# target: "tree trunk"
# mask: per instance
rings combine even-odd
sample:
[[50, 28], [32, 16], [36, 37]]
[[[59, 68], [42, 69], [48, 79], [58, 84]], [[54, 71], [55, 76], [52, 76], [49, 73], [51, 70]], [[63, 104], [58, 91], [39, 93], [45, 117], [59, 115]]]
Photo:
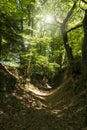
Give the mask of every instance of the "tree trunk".
[[61, 31], [63, 39], [64, 46], [67, 54], [69, 64], [72, 72], [73, 72], [73, 61], [74, 63], [73, 59], [74, 60], [72, 52], [72, 49], [68, 43], [68, 31], [66, 30], [66, 26], [68, 21], [72, 14], [74, 9], [75, 9], [76, 5], [76, 3], [75, 1], [72, 7], [68, 13], [66, 17], [61, 25]]
[[20, 24], [20, 29], [22, 33], [24, 29], [23, 28], [23, 19], [21, 17]]
[[28, 34], [30, 34], [31, 29], [30, 31], [31, 21], [31, 7], [28, 3], [27, 7], [27, 11], [28, 19], [28, 25], [29, 29], [28, 30]]
[[67, 55], [70, 66], [72, 69], [73, 58], [74, 60], [72, 52], [72, 48], [69, 46], [68, 41], [67, 31], [66, 31], [64, 26], [62, 26], [61, 29], [63, 39], [64, 45]]
[[28, 24], [29, 28], [28, 33], [29, 34], [32, 36], [33, 36], [33, 30], [34, 22], [33, 13], [34, 7], [32, 5], [28, 5], [27, 7], [28, 13]]
[[86, 78], [87, 74], [87, 10], [85, 10], [85, 14], [83, 22], [84, 34], [84, 38], [82, 46], [82, 61], [83, 69], [83, 73]]
[[1, 57], [2, 45], [2, 37], [0, 33], [0, 60], [1, 62]]

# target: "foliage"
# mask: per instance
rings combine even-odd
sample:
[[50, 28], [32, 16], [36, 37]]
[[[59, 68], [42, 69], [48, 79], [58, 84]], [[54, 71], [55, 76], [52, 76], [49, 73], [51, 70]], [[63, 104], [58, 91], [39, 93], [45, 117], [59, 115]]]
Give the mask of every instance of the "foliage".
[[36, 61], [32, 64], [31, 62], [31, 66], [32, 74], [35, 75], [40, 75], [44, 77], [44, 76], [48, 78], [48, 79], [53, 78], [56, 73], [58, 70], [60, 66], [56, 63], [51, 63], [49, 62], [47, 57], [39, 55], [39, 57], [38, 55], [34, 61]]
[[6, 1], [0, 2], [0, 19], [1, 17], [0, 26], [0, 46], [1, 50], [0, 54], [1, 60], [9, 60], [9, 57], [11, 60], [12, 56], [13, 58], [15, 54], [11, 54], [13, 53], [17, 53], [17, 51], [19, 51], [23, 46], [22, 38], [19, 34], [19, 33], [21, 30], [20, 24], [20, 20], [22, 13], [18, 8], [17, 3], [14, 1], [8, 1], [4, 0]]
[[49, 78], [53, 77], [56, 73], [58, 69], [60, 66], [59, 64], [54, 61], [56, 60], [51, 61], [53, 60], [50, 60], [51, 54], [52, 49], [51, 51], [52, 38], [46, 37], [41, 38], [37, 37], [35, 38], [33, 38], [31, 42], [30, 41], [28, 45], [27, 43], [27, 48], [25, 53], [23, 52], [22, 54], [22, 51], [20, 55], [22, 59], [20, 63], [21, 63], [21, 68], [23, 72], [24, 69], [23, 75], [27, 76], [31, 75], [35, 75], [37, 74], [43, 76], [47, 76], [45, 77]]
[[[83, 32], [82, 28], [81, 28], [77, 30], [73, 30], [75, 31], [69, 33], [69, 43], [73, 50], [73, 55], [76, 56], [81, 56], [82, 54], [82, 46], [83, 36]], [[79, 41], [78, 39], [79, 36]]]
[[[39, 1], [32, 0], [34, 1], [25, 0], [27, 1], [21, 0], [16, 0], [18, 1], [12, 0], [13, 1], [7, 0], [9, 1], [5, 0], [4, 1], [0, 1], [0, 19], [1, 17], [0, 26], [0, 52], [1, 62], [8, 61], [12, 62], [13, 63], [17, 63], [20, 67], [24, 76], [28, 76], [36, 74], [44, 75], [48, 78], [55, 76], [58, 71], [58, 69], [68, 65], [69, 61], [68, 55], [68, 51], [69, 53], [71, 48], [72, 52], [73, 59], [75, 59], [75, 57], [82, 56], [82, 51], [83, 31], [81, 27], [82, 26], [77, 26], [78, 24], [82, 25], [82, 20], [84, 16], [84, 12], [80, 7], [84, 8], [86, 7], [84, 3], [82, 2], [79, 4], [80, 1], [73, 0], [63, 1], [64, 0], [51, 1], [52, 4], [50, 4], [50, 0], [46, 1]], [[46, 21], [46, 18], [48, 15], [53, 17], [53, 21]], [[64, 40], [63, 33], [67, 33], [66, 34], [66, 43], [64, 43]], [[72, 14], [70, 11], [72, 8], [74, 3], [76, 4], [74, 8], [73, 9]], [[61, 30], [64, 32], [62, 33], [61, 34]], [[74, 63], [74, 61], [71, 62]]]

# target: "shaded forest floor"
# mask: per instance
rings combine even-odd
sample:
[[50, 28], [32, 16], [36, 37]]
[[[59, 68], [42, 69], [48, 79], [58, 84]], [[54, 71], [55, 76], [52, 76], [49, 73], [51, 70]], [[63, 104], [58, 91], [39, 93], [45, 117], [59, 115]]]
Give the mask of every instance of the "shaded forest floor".
[[[73, 81], [71, 77], [70, 78], [66, 78], [58, 87], [49, 91], [49, 90], [46, 91], [40, 90], [32, 85], [27, 83], [23, 84], [20, 83], [20, 84], [17, 83], [14, 88], [10, 91], [5, 91], [7, 90], [0, 91], [0, 130], [87, 130], [87, 94], [86, 90], [80, 91], [77, 93], [75, 93], [72, 84], [73, 86]], [[4, 76], [6, 77], [6, 76], [7, 71]]]

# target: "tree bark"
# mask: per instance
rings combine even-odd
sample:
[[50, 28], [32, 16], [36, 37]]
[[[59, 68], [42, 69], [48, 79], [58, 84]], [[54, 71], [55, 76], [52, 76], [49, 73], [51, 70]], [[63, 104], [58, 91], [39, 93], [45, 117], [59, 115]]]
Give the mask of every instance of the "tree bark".
[[20, 23], [20, 27], [22, 29], [20, 29], [22, 33], [24, 29], [23, 28], [23, 19], [21, 18]]
[[64, 46], [67, 54], [68, 60], [70, 67], [72, 70], [73, 72], [73, 61], [74, 57], [73, 59], [72, 49], [68, 43], [68, 31], [66, 29], [66, 25], [73, 12], [73, 10], [74, 10], [76, 6], [76, 2], [75, 2], [72, 7], [68, 13], [66, 17], [61, 25], [61, 31], [63, 39]]
[[84, 36], [84, 38], [82, 46], [82, 60], [83, 68], [83, 72], [84, 76], [87, 76], [87, 10], [85, 10], [85, 14], [83, 22]]
[[29, 34], [32, 36], [33, 36], [33, 32], [34, 22], [34, 16], [33, 18], [34, 14], [34, 6], [33, 5], [29, 5], [27, 6], [28, 16], [28, 24], [29, 28], [28, 33]]
[[1, 62], [1, 58], [2, 46], [2, 37], [0, 33], [0, 60]]
[[70, 66], [72, 66], [72, 64], [74, 57], [73, 59], [72, 49], [69, 45], [68, 43], [68, 39], [67, 32], [62, 25], [61, 30], [61, 31], [63, 39], [64, 45], [67, 55]]

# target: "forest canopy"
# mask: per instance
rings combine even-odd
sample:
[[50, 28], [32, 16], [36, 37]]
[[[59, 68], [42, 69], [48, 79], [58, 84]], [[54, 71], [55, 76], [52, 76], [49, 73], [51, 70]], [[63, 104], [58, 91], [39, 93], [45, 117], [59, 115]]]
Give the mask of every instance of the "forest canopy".
[[86, 43], [87, 39], [87, 32], [86, 30], [87, 26], [86, 21], [87, 23], [87, 1], [85, 0], [31, 0], [5, 0], [0, 2], [0, 56], [0, 62], [14, 66], [20, 67], [22, 71], [22, 73], [25, 77], [29, 76], [34, 76], [39, 75], [44, 77], [45, 76], [49, 79], [53, 78], [54, 76], [58, 74], [59, 70], [64, 67], [69, 66], [72, 72], [75, 72], [83, 70], [84, 71], [83, 73], [87, 74], [87, 47]]

